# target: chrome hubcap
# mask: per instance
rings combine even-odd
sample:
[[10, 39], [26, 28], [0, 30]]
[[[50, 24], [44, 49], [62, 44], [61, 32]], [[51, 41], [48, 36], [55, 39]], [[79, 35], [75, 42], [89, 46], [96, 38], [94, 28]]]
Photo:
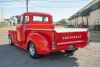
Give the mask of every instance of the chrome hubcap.
[[34, 56], [35, 52], [35, 48], [33, 44], [30, 44], [29, 51], [32, 56]]

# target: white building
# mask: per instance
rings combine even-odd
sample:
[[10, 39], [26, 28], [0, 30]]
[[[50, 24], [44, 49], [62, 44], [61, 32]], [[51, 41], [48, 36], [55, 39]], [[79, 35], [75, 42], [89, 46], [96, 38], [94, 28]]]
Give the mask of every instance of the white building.
[[17, 25], [17, 18], [14, 16], [10, 18], [10, 25]]
[[[75, 14], [69, 18], [69, 23], [70, 25], [74, 25], [76, 27], [91, 27], [89, 28], [93, 29], [97, 26], [100, 27], [99, 24], [100, 26], [100, 0], [94, 0], [81, 9]], [[100, 28], [99, 27], [99, 29], [100, 29]]]

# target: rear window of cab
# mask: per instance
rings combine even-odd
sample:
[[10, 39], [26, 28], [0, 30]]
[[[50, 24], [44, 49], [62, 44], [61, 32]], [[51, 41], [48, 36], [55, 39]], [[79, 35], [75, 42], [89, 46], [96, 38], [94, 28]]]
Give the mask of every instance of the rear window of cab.
[[48, 17], [46, 16], [33, 16], [33, 22], [41, 23], [42, 22], [48, 22]]

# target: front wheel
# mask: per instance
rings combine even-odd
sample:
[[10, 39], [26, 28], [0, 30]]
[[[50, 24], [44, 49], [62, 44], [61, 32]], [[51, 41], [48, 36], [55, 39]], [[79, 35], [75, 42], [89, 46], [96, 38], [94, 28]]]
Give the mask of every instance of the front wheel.
[[30, 42], [29, 45], [29, 49], [28, 47], [29, 53], [29, 54], [33, 59], [37, 59], [40, 58], [40, 55], [37, 53], [36, 48], [34, 44]]
[[14, 46], [12, 39], [12, 37], [10, 36], [8, 37], [9, 41], [9, 45], [11, 46]]

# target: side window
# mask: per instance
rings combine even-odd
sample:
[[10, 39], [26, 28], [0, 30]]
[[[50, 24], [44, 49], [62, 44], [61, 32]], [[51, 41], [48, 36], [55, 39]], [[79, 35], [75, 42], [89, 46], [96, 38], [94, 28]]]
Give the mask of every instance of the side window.
[[43, 21], [46, 22], [48, 22], [48, 17], [43, 17]]
[[29, 16], [25, 16], [24, 20], [24, 24], [28, 24], [29, 22]]

